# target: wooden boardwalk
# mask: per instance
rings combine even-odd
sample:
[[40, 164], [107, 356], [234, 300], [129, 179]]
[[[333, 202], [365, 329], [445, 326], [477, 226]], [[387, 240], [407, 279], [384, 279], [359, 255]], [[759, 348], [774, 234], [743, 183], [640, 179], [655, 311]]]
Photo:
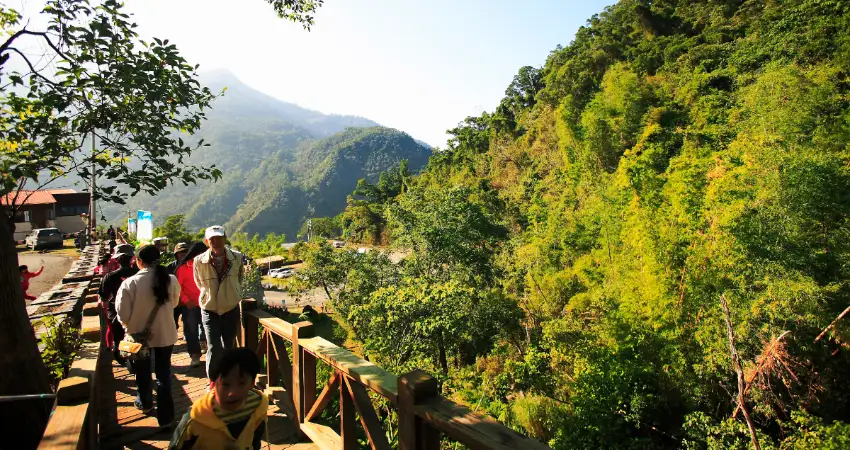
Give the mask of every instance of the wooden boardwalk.
[[[98, 383], [100, 448], [104, 450], [143, 449], [166, 449], [171, 437], [170, 432], [162, 432], [158, 426], [154, 413], [145, 414], [135, 408], [134, 403], [136, 392], [134, 377], [126, 368], [119, 366], [109, 358], [101, 358], [100, 379]], [[191, 368], [181, 327], [178, 334], [180, 339], [175, 347], [172, 359], [172, 391], [177, 421], [188, 410], [194, 401], [204, 395], [208, 384], [204, 364], [196, 368]], [[270, 406], [269, 416], [268, 447], [264, 441], [263, 449], [272, 449], [311, 450], [317, 448], [313, 443], [299, 443], [293, 422], [275, 406]]]

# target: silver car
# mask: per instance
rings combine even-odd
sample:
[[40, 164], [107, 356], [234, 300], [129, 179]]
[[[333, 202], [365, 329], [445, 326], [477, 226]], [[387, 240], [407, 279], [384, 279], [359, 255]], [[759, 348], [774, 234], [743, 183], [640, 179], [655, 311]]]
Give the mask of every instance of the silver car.
[[34, 250], [45, 248], [63, 248], [63, 236], [57, 228], [43, 228], [41, 229], [35, 229], [25, 238], [26, 245]]

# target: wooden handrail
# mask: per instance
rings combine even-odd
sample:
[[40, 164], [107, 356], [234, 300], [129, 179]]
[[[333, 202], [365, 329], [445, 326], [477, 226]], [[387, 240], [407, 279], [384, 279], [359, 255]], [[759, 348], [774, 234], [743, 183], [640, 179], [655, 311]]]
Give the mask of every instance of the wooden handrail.
[[[99, 448], [97, 388], [99, 361], [104, 354], [101, 325], [99, 315], [101, 311], [97, 303], [97, 289], [100, 285], [100, 277], [90, 273], [92, 281], [81, 293], [77, 301], [79, 305], [80, 331], [84, 341], [76, 358], [69, 368], [68, 376], [58, 384], [53, 411], [38, 447], [39, 450], [93, 450]], [[87, 258], [92, 259], [99, 255], [100, 246], [94, 246]]]
[[398, 392], [397, 383], [397, 376], [370, 362], [360, 358], [351, 352], [332, 343], [320, 337], [313, 337], [301, 341], [300, 346], [349, 378], [354, 380], [363, 385], [387, 399], [395, 405], [397, 401]]
[[[417, 370], [399, 377], [321, 337], [316, 337], [311, 322], [290, 324], [257, 308], [254, 299], [246, 299], [242, 305], [243, 334], [240, 342], [267, 358], [267, 390], [281, 392], [276, 384], [280, 378], [286, 391], [280, 400], [280, 407], [295, 411], [293, 419], [301, 431], [322, 449], [354, 449], [358, 445], [354, 433], [358, 416], [373, 449], [389, 449], [389, 444], [368, 394], [371, 391], [389, 400], [398, 411], [399, 421], [398, 439], [400, 450], [439, 450], [440, 436], [444, 434], [474, 449], [549, 449], [546, 445], [515, 432], [489, 417], [474, 412], [439, 395], [436, 380], [423, 371]], [[314, 422], [338, 392], [340, 400], [340, 424], [337, 430]], [[316, 360], [321, 360], [334, 369], [331, 379], [317, 397], [316, 390]], [[283, 351], [282, 339], [291, 343], [291, 356]]]
[[83, 343], [78, 356], [73, 363], [66, 378], [61, 380], [57, 389], [55, 405], [44, 434], [38, 447], [39, 450], [64, 450], [97, 449], [98, 444], [97, 373], [102, 351], [99, 335], [89, 337], [95, 341]]

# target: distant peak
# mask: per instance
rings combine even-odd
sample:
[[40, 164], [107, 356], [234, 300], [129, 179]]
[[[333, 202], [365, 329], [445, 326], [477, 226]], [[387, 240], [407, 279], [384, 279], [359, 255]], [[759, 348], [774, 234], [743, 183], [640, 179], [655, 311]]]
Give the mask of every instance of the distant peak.
[[202, 71], [199, 75], [201, 82], [206, 85], [213, 85], [217, 87], [221, 85], [224, 86], [229, 86], [239, 84], [244, 84], [234, 73], [227, 69], [221, 68], [223, 69], [215, 69], [207, 71]]

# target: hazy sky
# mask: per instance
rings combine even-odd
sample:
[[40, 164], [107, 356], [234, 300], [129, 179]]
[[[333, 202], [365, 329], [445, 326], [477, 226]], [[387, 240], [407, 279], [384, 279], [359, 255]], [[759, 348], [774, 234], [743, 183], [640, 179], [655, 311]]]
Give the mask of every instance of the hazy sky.
[[277, 18], [265, 0], [131, 0], [126, 2], [144, 38], [169, 38], [192, 64], [201, 63], [201, 70], [228, 69], [245, 83], [276, 98], [327, 113], [359, 115], [401, 130], [433, 145], [445, 146], [445, 132], [467, 116], [494, 110], [516, 71], [523, 65], [541, 66], [557, 44], [568, 45], [577, 30], [592, 14], [600, 12], [611, 0], [371, 0], [327, 0], [317, 15], [313, 31], [307, 32], [298, 25]]

